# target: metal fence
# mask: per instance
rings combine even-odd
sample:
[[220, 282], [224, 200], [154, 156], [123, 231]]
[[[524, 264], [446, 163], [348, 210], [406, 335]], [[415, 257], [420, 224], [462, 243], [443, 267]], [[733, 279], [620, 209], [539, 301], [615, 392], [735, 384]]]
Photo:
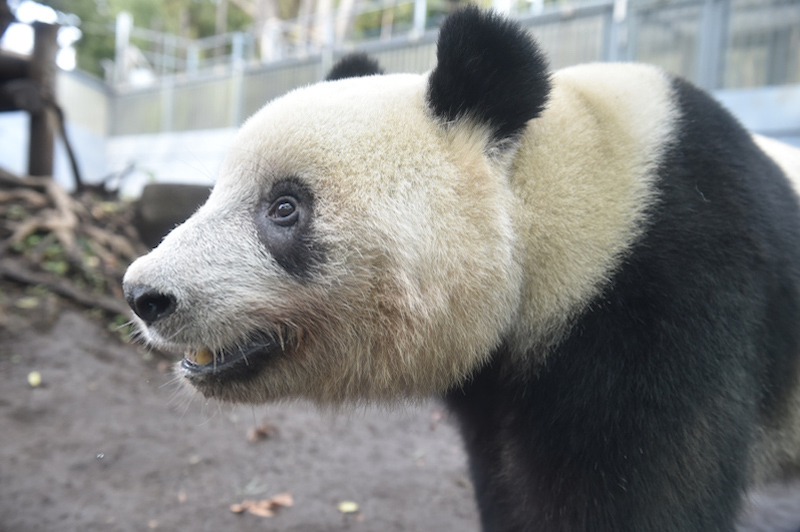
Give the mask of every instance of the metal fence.
[[[707, 89], [739, 88], [800, 83], [800, 0], [601, 0], [597, 2], [551, 8], [537, 15], [518, 15], [519, 21], [534, 34], [549, 57], [553, 69], [584, 62], [619, 60], [652, 63], [691, 80]], [[268, 101], [294, 88], [320, 80], [334, 61], [349, 50], [331, 48], [306, 58], [255, 66], [235, 62], [222, 73], [193, 78], [174, 76], [161, 78], [156, 89], [118, 91], [112, 99], [109, 128], [112, 135], [122, 135], [231, 127], [236, 126]], [[435, 30], [421, 34], [413, 34], [358, 44], [355, 48], [375, 56], [387, 72], [425, 72], [435, 64]]]

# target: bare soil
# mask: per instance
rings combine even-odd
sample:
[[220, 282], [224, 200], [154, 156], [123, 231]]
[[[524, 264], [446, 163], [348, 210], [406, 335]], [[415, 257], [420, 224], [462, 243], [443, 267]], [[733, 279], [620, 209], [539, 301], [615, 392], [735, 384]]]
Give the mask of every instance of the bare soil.
[[[286, 404], [254, 407], [225, 405], [205, 400], [181, 388], [161, 357], [124, 343], [99, 320], [46, 296], [29, 300], [25, 310], [0, 298], [0, 532], [76, 531], [328, 531], [478, 531], [478, 521], [464, 453], [452, 422], [436, 402], [393, 410], [367, 409], [349, 413], [320, 412], [308, 404]], [[231, 512], [230, 505], [244, 501], [266, 499], [283, 492], [290, 492], [295, 504], [275, 510], [273, 518]], [[343, 514], [337, 506], [343, 501], [356, 502], [359, 511]], [[265, 437], [253, 442], [247, 436], [258, 426]], [[40, 372], [41, 385], [30, 386], [29, 373]]]
[[[321, 532], [325, 531], [404, 532], [479, 532], [479, 522], [462, 446], [453, 422], [439, 403], [352, 412], [321, 412], [312, 405], [295, 403], [264, 406], [235, 406], [210, 402], [182, 387], [171, 374], [169, 361], [159, 354], [120, 342], [119, 332], [97, 313], [80, 310], [39, 289], [0, 284], [0, 532], [186, 531], [197, 532]], [[757, 490], [737, 532], [800, 532], [800, 480]], [[231, 512], [231, 506], [247, 501], [262, 501], [289, 492], [294, 505], [274, 509], [273, 517]], [[357, 504], [355, 512], [343, 513], [338, 506], [345, 501]], [[32, 372], [39, 372], [42, 382], [35, 387], [28, 382]]]

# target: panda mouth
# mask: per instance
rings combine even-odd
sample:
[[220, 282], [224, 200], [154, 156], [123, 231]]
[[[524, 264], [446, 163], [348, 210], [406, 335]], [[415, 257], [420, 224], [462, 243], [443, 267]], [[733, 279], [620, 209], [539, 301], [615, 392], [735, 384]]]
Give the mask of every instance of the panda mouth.
[[282, 345], [276, 342], [270, 336], [264, 335], [243, 345], [217, 350], [212, 350], [207, 347], [189, 348], [184, 352], [184, 357], [181, 361], [180, 366], [185, 376], [191, 380], [201, 378], [212, 378], [232, 376], [236, 374], [242, 376], [257, 370], [264, 364], [283, 351]]

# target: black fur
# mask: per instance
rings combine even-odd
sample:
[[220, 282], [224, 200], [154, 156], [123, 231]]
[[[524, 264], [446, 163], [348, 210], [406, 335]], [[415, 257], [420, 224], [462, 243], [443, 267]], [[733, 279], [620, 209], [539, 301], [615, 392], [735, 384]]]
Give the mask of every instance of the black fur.
[[[466, 386], [449, 393], [447, 400], [461, 422], [485, 531], [732, 532], [748, 482], [749, 455], [760, 426], [774, 426], [786, 418], [790, 388], [797, 387], [800, 341], [800, 214], [795, 194], [777, 166], [756, 147], [747, 132], [711, 98], [686, 82], [675, 80], [674, 89], [682, 113], [678, 134], [659, 170], [659, 201], [650, 213], [648, 228], [602, 296], [597, 298], [540, 368], [534, 356], [522, 364], [503, 346]], [[535, 375], [528, 381], [517, 375]]]
[[[276, 182], [268, 193], [260, 202], [255, 214], [255, 224], [259, 238], [269, 253], [286, 272], [298, 278], [309, 278], [325, 259], [325, 251], [314, 234], [314, 197], [309, 188], [297, 179], [289, 177]], [[290, 224], [277, 223], [270, 215], [271, 209], [284, 198], [293, 202], [297, 213], [296, 219]]]
[[330, 81], [348, 78], [359, 77], [374, 75], [382, 75], [384, 71], [376, 60], [367, 55], [366, 53], [356, 52], [344, 56], [334, 65], [324, 80]]
[[447, 123], [466, 117], [492, 126], [494, 141], [512, 137], [521, 132], [527, 122], [540, 114], [546, 104], [550, 88], [547, 61], [530, 34], [518, 25], [498, 15], [482, 11], [473, 5], [450, 15], [442, 25], [437, 44], [437, 65], [431, 73], [428, 90], [428, 101], [434, 115]]

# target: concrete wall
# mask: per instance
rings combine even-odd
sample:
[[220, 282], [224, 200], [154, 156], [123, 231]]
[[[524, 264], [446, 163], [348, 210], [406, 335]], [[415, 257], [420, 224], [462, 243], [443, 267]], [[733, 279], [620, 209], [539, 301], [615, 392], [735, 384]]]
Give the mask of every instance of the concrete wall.
[[[143, 186], [150, 182], [212, 184], [225, 154], [230, 146], [236, 129], [232, 128], [115, 136], [107, 136], [110, 95], [94, 85], [94, 80], [85, 80], [70, 74], [61, 73], [59, 79], [59, 96], [68, 118], [68, 132], [86, 182], [97, 183], [107, 177], [132, 167], [122, 185], [123, 195], [135, 197], [139, 195]], [[755, 132], [776, 138], [800, 147], [800, 85], [715, 91], [715, 96], [734, 113], [745, 126]], [[25, 173], [27, 169], [28, 115], [22, 112], [0, 113], [0, 166], [18, 173]], [[64, 148], [59, 139], [56, 146], [55, 178], [70, 189], [74, 183]]]
[[796, 146], [800, 147], [800, 85], [784, 85], [786, 86], [764, 87], [753, 89], [722, 90], [714, 92], [717, 99], [733, 112], [745, 127], [755, 132], [778, 139]]
[[108, 136], [109, 132], [110, 110], [110, 100], [113, 96], [110, 89], [102, 82], [92, 77], [77, 71], [68, 72], [59, 70], [56, 82], [57, 97], [70, 123], [81, 128], [87, 132], [101, 138]]
[[220, 129], [109, 137], [106, 143], [107, 164], [111, 171], [118, 172], [132, 164], [134, 169], [123, 182], [122, 191], [123, 195], [129, 197], [137, 197], [145, 185], [152, 182], [169, 183], [213, 184], [224, 156], [231, 144], [236, 128]]
[[[145, 184], [150, 181], [207, 184], [213, 183], [217, 171], [235, 133], [235, 128], [110, 137], [107, 143], [107, 154], [109, 166], [114, 169], [122, 169], [129, 161], [135, 161], [137, 169], [124, 189], [127, 194], [137, 195]], [[800, 85], [717, 91], [714, 95], [751, 131], [773, 137], [800, 147]]]

